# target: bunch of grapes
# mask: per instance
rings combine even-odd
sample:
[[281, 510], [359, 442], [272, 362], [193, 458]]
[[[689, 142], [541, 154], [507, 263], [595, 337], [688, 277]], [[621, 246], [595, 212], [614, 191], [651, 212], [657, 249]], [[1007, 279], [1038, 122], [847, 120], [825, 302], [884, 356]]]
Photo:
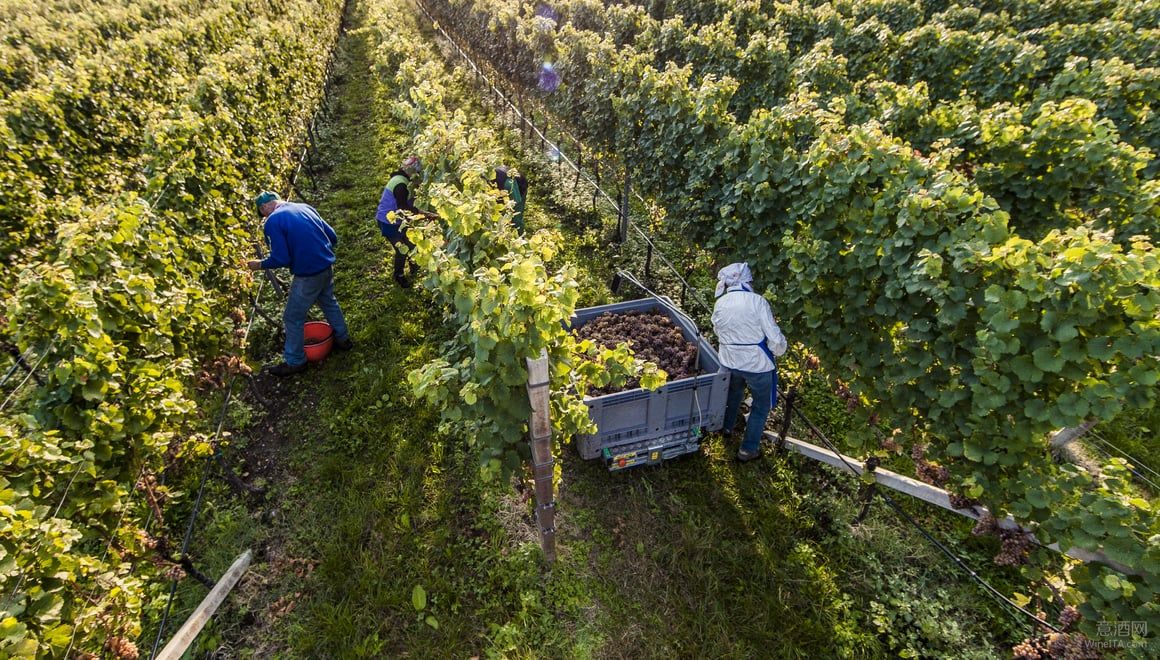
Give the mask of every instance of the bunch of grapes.
[[1052, 633], [1026, 640], [1012, 648], [1014, 660], [1096, 660], [1102, 656], [1086, 637], [1072, 633]]
[[234, 323], [233, 336], [239, 341], [244, 340], [248, 332], [247, 325], [247, 314], [242, 308], [234, 308], [229, 313], [230, 320]]
[[233, 308], [229, 314], [229, 318], [233, 321], [235, 325], [244, 325], [247, 320], [246, 312], [241, 308]]
[[916, 472], [919, 479], [926, 483], [942, 488], [949, 479], [949, 471], [945, 467], [921, 458], [916, 461]]
[[248, 376], [252, 374], [252, 368], [240, 357], [233, 355], [220, 355], [210, 365], [200, 371], [196, 378], [197, 386], [202, 389], [220, 389], [224, 387], [229, 377], [233, 375], [239, 375]]
[[1035, 640], [1026, 640], [1012, 648], [1012, 652], [1014, 660], [1039, 660], [1045, 658]]
[[180, 565], [174, 564], [169, 564], [162, 569], [162, 574], [167, 580], [174, 581], [179, 581], [185, 578], [187, 574], [185, 570]]
[[123, 637], [115, 636], [108, 639], [105, 646], [106, 651], [110, 653], [113, 657], [119, 660], [136, 660], [139, 656], [139, 652], [134, 642]]
[[978, 536], [995, 535], [998, 530], [997, 522], [993, 515], [988, 511], [979, 517], [975, 526], [972, 531], [973, 535]]
[[838, 397], [846, 402], [847, 411], [851, 412], [856, 409], [859, 404], [858, 398], [843, 381], [838, 380], [834, 388], [834, 392]]
[[1032, 535], [1020, 530], [999, 530], [998, 534], [1001, 541], [1001, 551], [994, 557], [994, 561], [997, 565], [1008, 566], [1018, 566], [1026, 563], [1034, 542]]
[[147, 473], [142, 476], [134, 485], [135, 489], [145, 494], [146, 499], [150, 506], [159, 506], [165, 502], [168, 496], [168, 490], [160, 485], [155, 475]]
[[952, 506], [957, 509], [967, 509], [972, 508], [978, 505], [979, 501], [976, 499], [968, 497], [952, 492], [948, 492], [948, 497]]
[[[632, 311], [621, 313], [609, 312], [601, 314], [573, 332], [581, 340], [585, 339], [607, 348], [614, 348], [622, 343], [628, 344], [638, 359], [652, 362], [667, 373], [670, 381], [677, 380], [697, 375], [697, 348], [687, 340], [673, 321], [660, 312], [646, 312]], [[639, 380], [631, 379], [623, 389], [632, 389], [639, 386]], [[599, 395], [609, 391], [598, 391]]]

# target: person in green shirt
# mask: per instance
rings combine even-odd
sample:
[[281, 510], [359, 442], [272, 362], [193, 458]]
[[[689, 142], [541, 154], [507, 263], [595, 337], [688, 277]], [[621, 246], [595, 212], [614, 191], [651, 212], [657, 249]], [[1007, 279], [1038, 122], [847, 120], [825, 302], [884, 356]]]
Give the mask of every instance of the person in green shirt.
[[527, 187], [527, 181], [519, 172], [506, 166], [501, 166], [496, 168], [493, 182], [498, 190], [505, 191], [514, 202], [514, 208], [513, 223], [521, 235], [525, 233], [524, 213], [526, 205]]
[[408, 270], [413, 278], [416, 272], [416, 266], [405, 254], [401, 246], [411, 250], [415, 246], [406, 235], [406, 230], [402, 227], [405, 216], [402, 212], [408, 212], [433, 219], [437, 217], [434, 213], [417, 208], [414, 203], [414, 192], [410, 187], [412, 177], [421, 173], [422, 165], [420, 159], [414, 155], [403, 160], [399, 169], [393, 172], [382, 193], [376, 212], [376, 220], [383, 236], [389, 240], [394, 248], [393, 269], [394, 280], [404, 290], [412, 287], [410, 280], [404, 276], [404, 265], [409, 263]]

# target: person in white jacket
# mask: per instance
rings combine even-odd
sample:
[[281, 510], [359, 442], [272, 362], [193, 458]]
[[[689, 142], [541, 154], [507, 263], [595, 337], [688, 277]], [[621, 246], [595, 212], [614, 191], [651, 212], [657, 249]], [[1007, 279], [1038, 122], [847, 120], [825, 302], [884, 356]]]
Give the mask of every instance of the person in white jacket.
[[788, 343], [775, 321], [768, 301], [752, 289], [752, 276], [747, 263], [734, 263], [719, 271], [712, 322], [719, 342], [719, 353], [722, 365], [730, 370], [731, 376], [726, 404], [723, 429], [726, 437], [730, 438], [737, 419], [745, 386], [749, 385], [753, 400], [743, 440], [737, 455], [738, 460], [745, 462], [760, 457], [760, 442], [767, 418], [777, 399], [777, 377], [775, 357], [784, 355]]

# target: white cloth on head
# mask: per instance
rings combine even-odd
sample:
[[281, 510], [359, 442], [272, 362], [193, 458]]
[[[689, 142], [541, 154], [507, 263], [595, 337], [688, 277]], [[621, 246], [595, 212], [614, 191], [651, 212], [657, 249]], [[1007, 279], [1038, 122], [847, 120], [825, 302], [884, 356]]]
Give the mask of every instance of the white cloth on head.
[[717, 274], [718, 284], [716, 285], [715, 296], [719, 297], [730, 287], [750, 284], [753, 280], [751, 272], [746, 262], [740, 262], [731, 264], [723, 268]]

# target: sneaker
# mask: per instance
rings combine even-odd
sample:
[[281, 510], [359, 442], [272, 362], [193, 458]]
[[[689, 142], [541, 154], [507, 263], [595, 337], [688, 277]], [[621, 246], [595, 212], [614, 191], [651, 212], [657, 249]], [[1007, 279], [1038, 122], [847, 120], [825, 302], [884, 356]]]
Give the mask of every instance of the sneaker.
[[737, 452], [737, 460], [742, 463], [754, 460], [760, 457], [761, 453], [760, 449], [752, 452], [748, 452], [742, 449]]
[[269, 372], [274, 375], [280, 377], [285, 377], [305, 371], [308, 367], [308, 363], [303, 363], [299, 365], [291, 365], [285, 362], [283, 362], [269, 369]]
[[394, 279], [400, 288], [405, 289], [410, 289], [412, 286], [411, 282], [406, 277], [402, 276], [396, 276]]
[[354, 343], [352, 339], [348, 337], [344, 340], [335, 340], [334, 346], [336, 350], [341, 351], [348, 351], [354, 348]]

